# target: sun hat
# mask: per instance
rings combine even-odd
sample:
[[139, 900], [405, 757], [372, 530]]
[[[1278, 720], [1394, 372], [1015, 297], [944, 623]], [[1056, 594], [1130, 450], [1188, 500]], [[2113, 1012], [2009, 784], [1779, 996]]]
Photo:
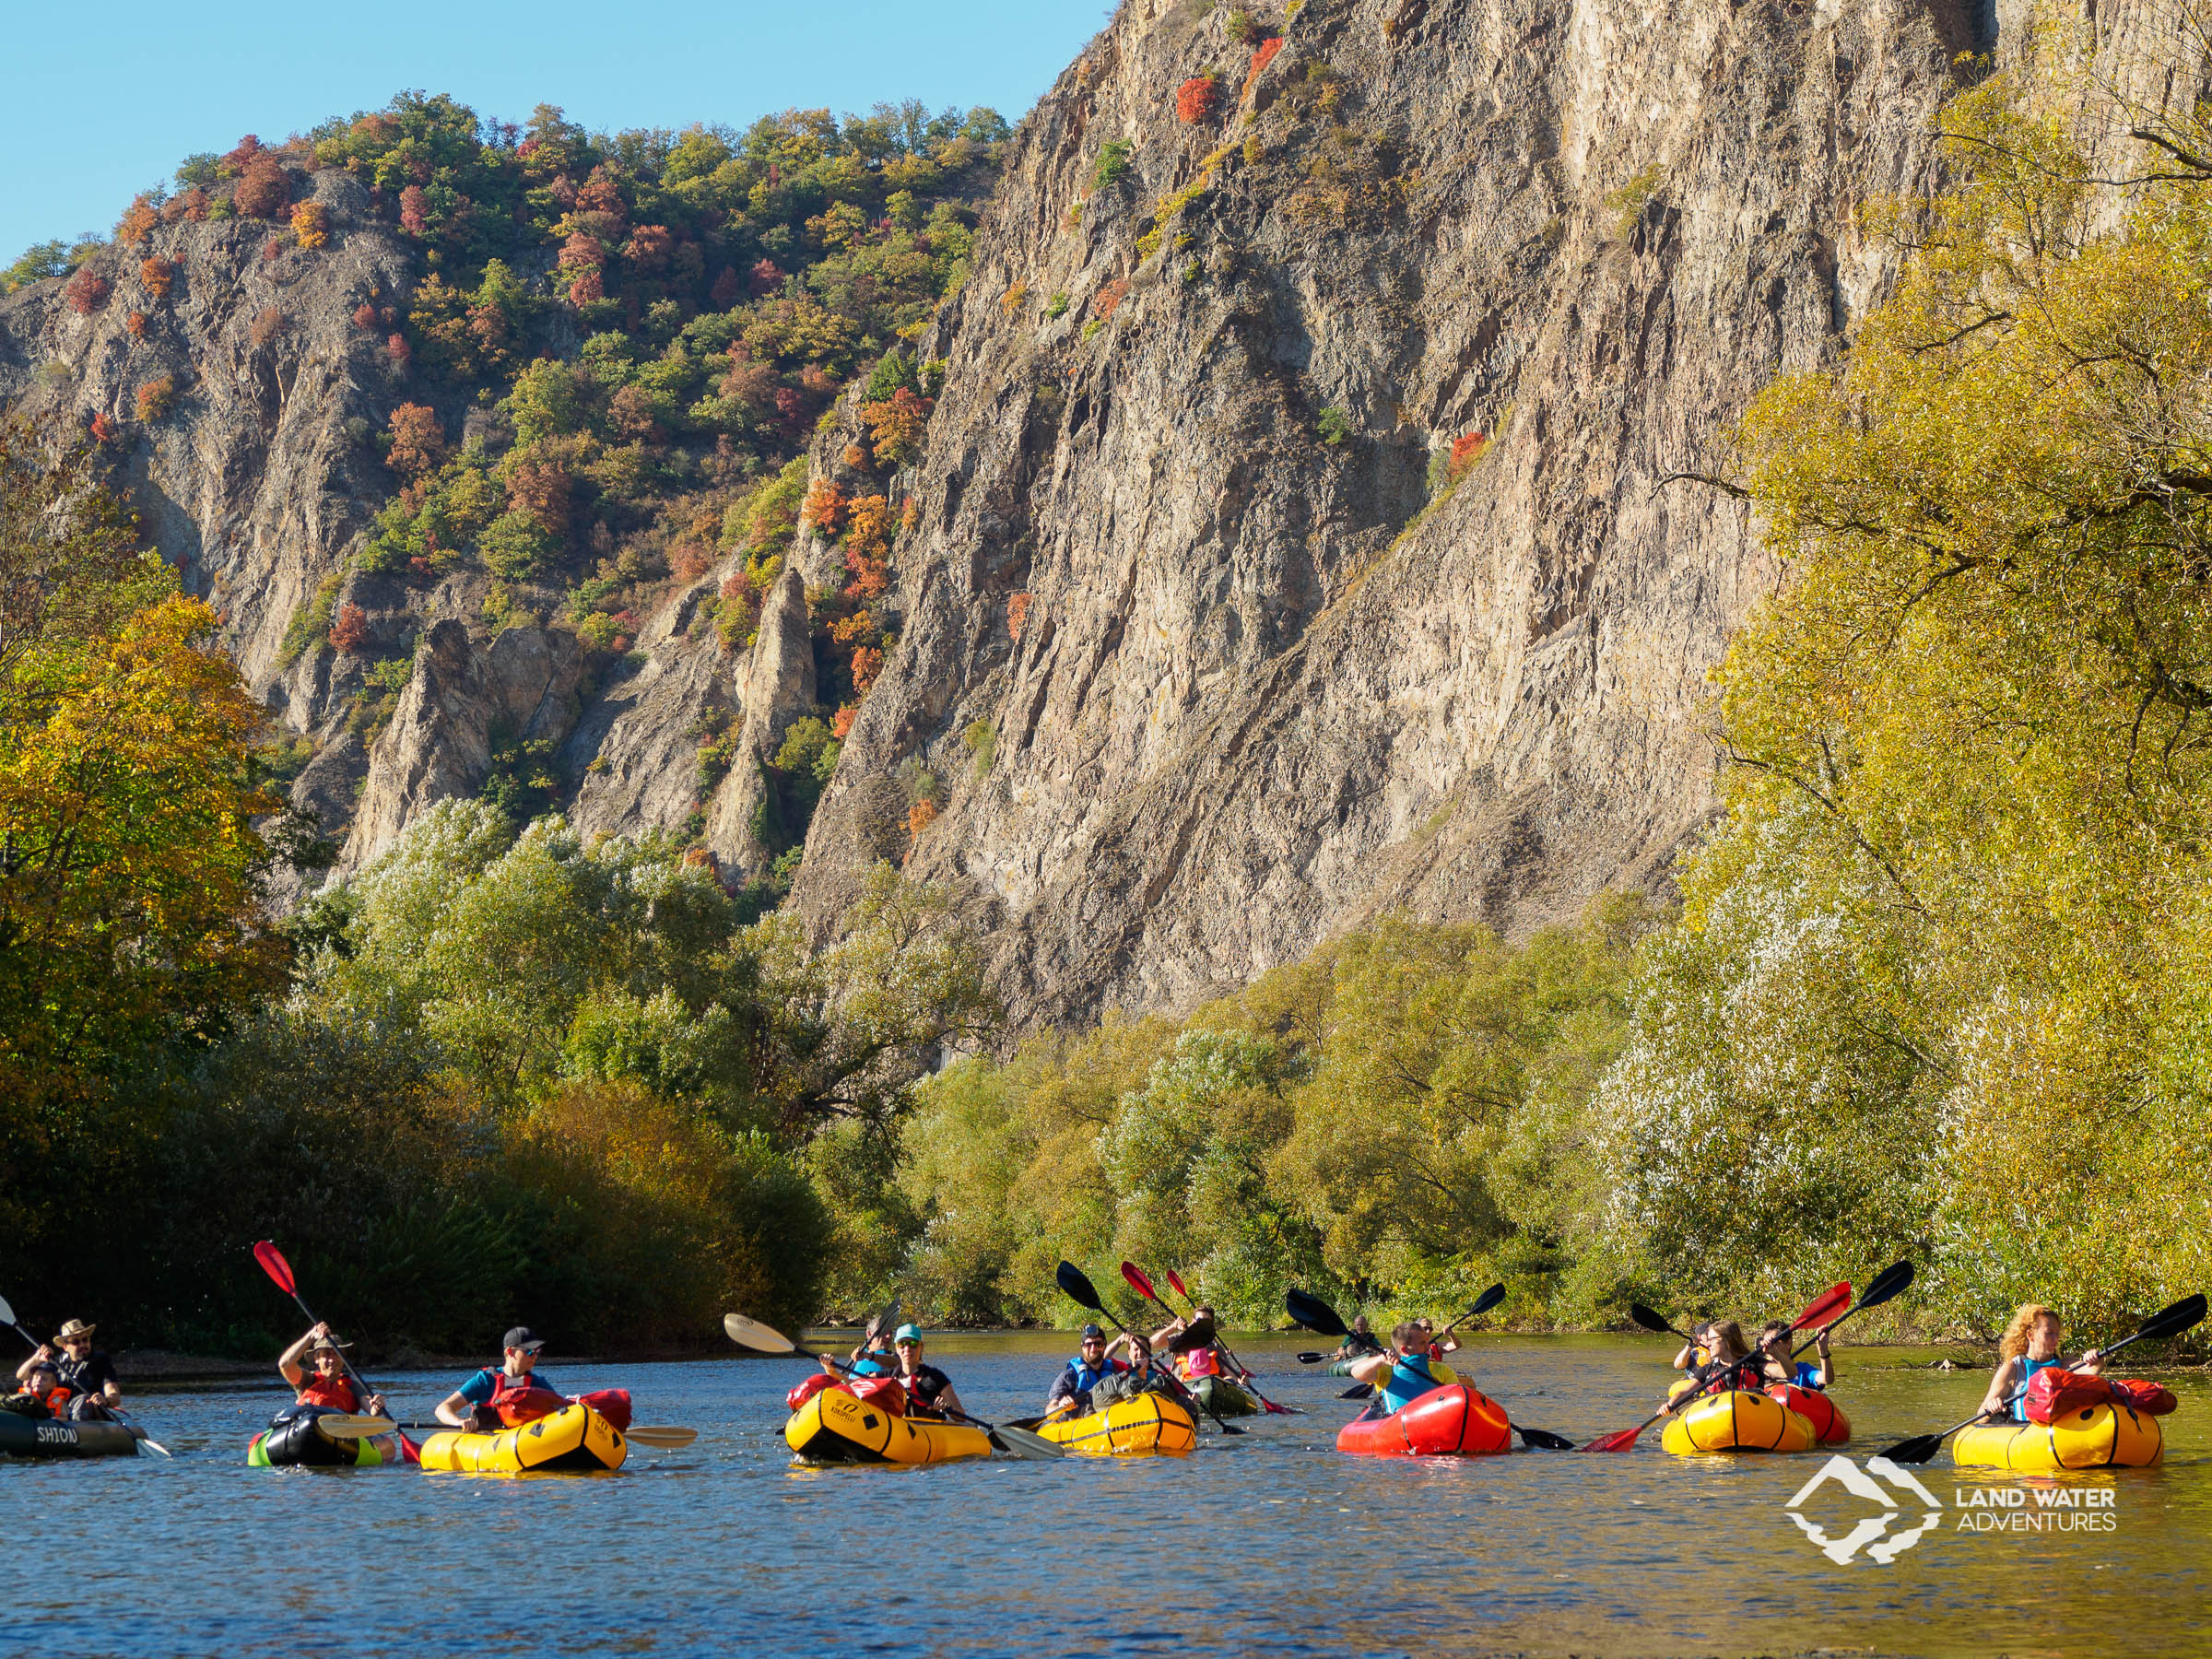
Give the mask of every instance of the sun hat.
[[324, 1351], [339, 1352], [350, 1347], [352, 1344], [340, 1341], [332, 1336], [325, 1335], [315, 1338], [306, 1351], [310, 1354]]
[[65, 1323], [54, 1339], [57, 1342], [64, 1342], [78, 1336], [89, 1337], [96, 1329], [96, 1325], [73, 1319]]

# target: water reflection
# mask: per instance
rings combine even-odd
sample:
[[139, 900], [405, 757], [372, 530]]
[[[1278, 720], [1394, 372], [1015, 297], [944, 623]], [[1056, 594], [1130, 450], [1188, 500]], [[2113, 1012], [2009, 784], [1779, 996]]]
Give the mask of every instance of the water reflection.
[[[1647, 1440], [1624, 1456], [1529, 1453], [1474, 1461], [1350, 1459], [1333, 1451], [1344, 1382], [1294, 1363], [1304, 1338], [1238, 1344], [1301, 1417], [1251, 1419], [1241, 1440], [1207, 1433], [1188, 1458], [966, 1463], [915, 1469], [794, 1470], [781, 1441], [782, 1393], [805, 1371], [792, 1360], [606, 1369], [563, 1365], [570, 1387], [632, 1386], [641, 1419], [694, 1425], [701, 1439], [680, 1453], [637, 1449], [618, 1477], [521, 1481], [391, 1472], [246, 1470], [241, 1452], [278, 1396], [247, 1390], [147, 1397], [142, 1415], [179, 1460], [0, 1466], [20, 1543], [0, 1571], [0, 1626], [21, 1641], [91, 1653], [719, 1652], [734, 1648], [984, 1653], [1524, 1651], [1653, 1654], [1870, 1647], [1885, 1653], [2194, 1653], [2212, 1648], [2201, 1570], [2212, 1532], [2212, 1387], [2182, 1378], [2163, 1469], [2012, 1481], [1937, 1463], [1921, 1476], [1947, 1510], [1946, 1524], [1888, 1566], [1826, 1559], [1784, 1512], [1818, 1457], [1675, 1460]], [[1607, 1339], [1482, 1339], [1465, 1369], [1524, 1422], [1583, 1439], [1638, 1420], [1665, 1376], [1662, 1345]], [[1841, 1393], [1856, 1427], [1856, 1454], [1968, 1415], [1982, 1378], [1905, 1368], [1908, 1355], [1846, 1350]], [[930, 1351], [980, 1416], [1004, 1418], [1036, 1410], [1066, 1344], [1059, 1338], [936, 1339]], [[1972, 1488], [2109, 1488], [2113, 1532], [1984, 1535], [1956, 1530], [1955, 1510]], [[1822, 1493], [1806, 1511], [1832, 1533], [1849, 1529], [1852, 1499]], [[427, 1406], [448, 1378], [398, 1379], [394, 1395]]]

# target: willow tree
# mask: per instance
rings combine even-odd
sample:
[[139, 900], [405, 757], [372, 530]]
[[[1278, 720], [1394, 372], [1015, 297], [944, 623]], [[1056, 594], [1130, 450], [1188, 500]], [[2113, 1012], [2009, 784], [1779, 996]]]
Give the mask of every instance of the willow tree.
[[2212, 1230], [2206, 1194], [2208, 1005], [2199, 965], [2212, 946], [2212, 888], [2206, 853], [2212, 738], [2212, 112], [2128, 112], [2092, 159], [2082, 124], [2035, 112], [2035, 88], [1997, 78], [1951, 102], [1941, 122], [1956, 190], [1878, 210], [1874, 224], [1906, 251], [1900, 283], [1836, 370], [1781, 381], [1741, 422], [1742, 481], [1787, 570], [1780, 592], [1743, 629], [1718, 676], [1731, 820], [1688, 874], [1684, 927], [1655, 959], [1640, 1038], [1610, 1087], [1633, 1170], [1616, 1218], [1677, 1268], [1781, 1291], [1880, 1250], [1931, 1242], [1950, 1308], [1977, 1322], [2031, 1294], [2088, 1316], [2113, 1314], [2202, 1277]]

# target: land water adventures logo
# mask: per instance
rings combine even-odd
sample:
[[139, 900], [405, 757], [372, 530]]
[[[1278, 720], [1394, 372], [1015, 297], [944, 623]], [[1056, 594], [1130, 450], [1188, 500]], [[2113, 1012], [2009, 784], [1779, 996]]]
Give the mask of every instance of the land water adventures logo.
[[[1943, 1502], [1908, 1470], [1879, 1455], [1869, 1459], [1864, 1471], [1842, 1454], [1833, 1454], [1784, 1506], [1792, 1521], [1813, 1545], [1840, 1566], [1862, 1558], [1886, 1566], [1941, 1524]], [[1804, 1505], [1831, 1481], [1879, 1510], [1877, 1513], [1864, 1516], [1839, 1538], [1801, 1513]], [[1895, 1532], [1890, 1531], [1913, 1500], [1924, 1505], [1918, 1524]]]

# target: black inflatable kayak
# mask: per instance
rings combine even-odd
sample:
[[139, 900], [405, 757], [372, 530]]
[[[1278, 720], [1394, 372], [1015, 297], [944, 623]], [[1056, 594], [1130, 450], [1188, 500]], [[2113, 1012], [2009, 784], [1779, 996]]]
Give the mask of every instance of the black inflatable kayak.
[[78, 1457], [138, 1454], [141, 1433], [133, 1426], [116, 1422], [66, 1422], [29, 1418], [10, 1413], [0, 1413], [0, 1454], [27, 1457]]

